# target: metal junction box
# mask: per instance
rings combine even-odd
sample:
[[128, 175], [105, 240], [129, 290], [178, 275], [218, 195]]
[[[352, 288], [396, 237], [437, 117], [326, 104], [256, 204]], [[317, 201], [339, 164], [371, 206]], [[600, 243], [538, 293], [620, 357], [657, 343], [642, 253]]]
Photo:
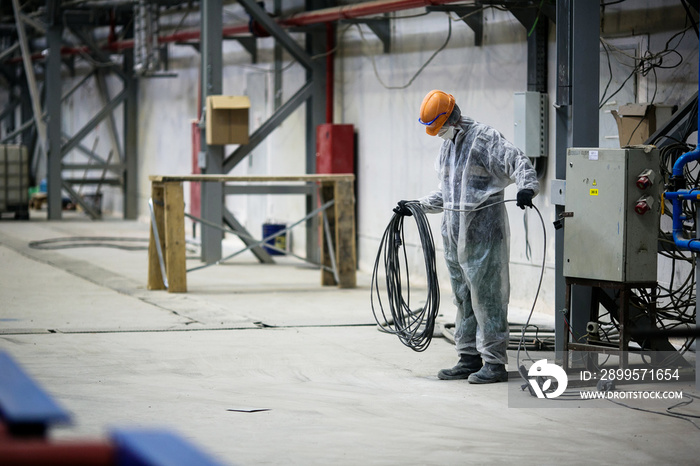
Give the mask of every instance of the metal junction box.
[[567, 150], [565, 227], [564, 238], [564, 276], [626, 283], [645, 282], [655, 282], [657, 277], [657, 243], [659, 228], [660, 198], [663, 191], [663, 181], [659, 171], [659, 151], [646, 145], [644, 148], [605, 149], [591, 148], [571, 148]]
[[524, 152], [526, 156], [534, 158], [547, 156], [547, 93], [530, 92], [519, 92], [514, 94], [514, 136], [513, 143]]

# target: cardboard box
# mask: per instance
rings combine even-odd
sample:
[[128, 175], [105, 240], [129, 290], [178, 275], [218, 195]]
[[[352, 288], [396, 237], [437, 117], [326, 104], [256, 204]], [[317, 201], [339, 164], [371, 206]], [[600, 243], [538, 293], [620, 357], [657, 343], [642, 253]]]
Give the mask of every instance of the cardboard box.
[[619, 136], [620, 147], [632, 146], [642, 144], [657, 130], [657, 126], [660, 126], [670, 118], [672, 111], [672, 106], [641, 103], [639, 104], [627, 104], [620, 107], [618, 111], [612, 110], [611, 112], [617, 123]]
[[208, 96], [206, 100], [206, 141], [208, 145], [245, 144], [249, 142], [249, 133], [248, 117], [250, 105], [249, 97], [245, 96], [227, 96], [217, 95], [215, 96]]

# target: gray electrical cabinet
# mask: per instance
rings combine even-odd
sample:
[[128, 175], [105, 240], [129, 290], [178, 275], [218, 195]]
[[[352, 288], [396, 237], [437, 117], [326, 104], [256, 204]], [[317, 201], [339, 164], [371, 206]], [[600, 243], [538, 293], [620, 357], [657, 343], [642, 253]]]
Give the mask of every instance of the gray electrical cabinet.
[[565, 227], [564, 238], [564, 276], [624, 283], [655, 282], [657, 277], [657, 246], [661, 197], [663, 190], [663, 180], [660, 174], [658, 149], [647, 146], [636, 148], [611, 149], [603, 148], [571, 148], [567, 150]]

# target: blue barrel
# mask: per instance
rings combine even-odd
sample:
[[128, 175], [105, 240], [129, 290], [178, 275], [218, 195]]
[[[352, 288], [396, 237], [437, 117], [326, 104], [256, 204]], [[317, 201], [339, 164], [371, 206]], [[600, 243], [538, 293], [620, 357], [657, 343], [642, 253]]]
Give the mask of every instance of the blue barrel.
[[[262, 229], [263, 238], [266, 238], [286, 228], [286, 224], [264, 223]], [[286, 250], [286, 232], [285, 232], [273, 238], [266, 240], [265, 243], [282, 250]], [[284, 253], [270, 248], [264, 245], [264, 248], [266, 252], [271, 255], [284, 255]]]

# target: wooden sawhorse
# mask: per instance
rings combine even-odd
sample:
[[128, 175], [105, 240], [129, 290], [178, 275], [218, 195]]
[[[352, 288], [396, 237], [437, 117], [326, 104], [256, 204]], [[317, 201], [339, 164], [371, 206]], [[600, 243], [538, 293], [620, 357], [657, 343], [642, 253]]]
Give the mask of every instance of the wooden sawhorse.
[[[334, 251], [333, 259], [323, 240], [321, 244], [321, 261], [322, 267], [321, 285], [337, 285], [341, 288], [354, 288], [356, 284], [356, 260], [354, 174], [318, 175], [274, 176], [185, 175], [166, 175], [150, 176], [152, 187], [152, 226], [150, 235], [148, 269], [148, 290], [161, 290], [167, 288], [169, 292], [187, 292], [185, 242], [183, 182], [256, 183], [295, 183], [302, 182], [320, 185], [321, 196], [325, 202], [334, 201], [333, 206], [325, 211]], [[157, 232], [162, 256], [163, 269], [168, 283], [166, 288], [163, 276], [155, 232]], [[326, 268], [332, 266], [334, 261], [337, 272], [338, 282], [330, 271]]]

